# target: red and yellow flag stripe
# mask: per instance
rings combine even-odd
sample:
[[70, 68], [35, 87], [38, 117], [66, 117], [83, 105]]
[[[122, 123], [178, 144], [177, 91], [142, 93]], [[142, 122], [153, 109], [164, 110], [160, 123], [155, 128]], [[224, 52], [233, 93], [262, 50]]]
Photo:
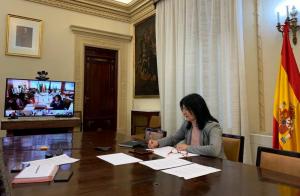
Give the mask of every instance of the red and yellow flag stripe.
[[284, 28], [284, 32], [282, 49], [281, 54], [281, 63], [278, 74], [275, 92], [273, 114], [273, 147], [278, 149], [294, 151], [300, 152], [300, 89], [300, 75], [290, 43], [289, 36], [289, 27], [287, 23]]

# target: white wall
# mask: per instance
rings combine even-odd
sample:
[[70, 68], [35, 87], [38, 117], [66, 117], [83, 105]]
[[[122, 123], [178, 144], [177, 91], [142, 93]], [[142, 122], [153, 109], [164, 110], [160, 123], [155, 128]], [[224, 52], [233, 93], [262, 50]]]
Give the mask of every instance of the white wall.
[[[262, 0], [260, 1], [262, 9], [259, 14], [261, 18], [261, 24], [262, 31], [261, 35], [262, 39], [263, 63], [264, 88], [265, 102], [265, 122], [266, 132], [272, 132], [273, 104], [273, 98], [274, 94], [277, 75], [279, 70], [280, 62], [280, 55], [282, 44], [282, 35], [278, 32], [276, 27], [277, 19], [276, 13], [275, 9], [278, 4], [285, 0]], [[297, 45], [292, 45], [294, 49], [294, 53], [299, 69], [300, 51], [300, 45], [299, 41]], [[280, 21], [283, 21], [286, 16], [282, 16]], [[300, 35], [298, 31], [298, 39], [300, 39]], [[292, 43], [292, 39], [290, 35], [291, 44]]]
[[246, 80], [248, 111], [248, 116], [249, 128], [250, 132], [257, 131], [259, 130], [259, 124], [260, 118], [259, 120], [258, 91], [258, 78], [257, 45], [257, 36], [256, 29], [257, 31], [256, 14], [256, 0], [245, 0], [243, 7], [244, 15], [243, 13], [244, 21], [244, 48], [246, 72]]
[[[255, 164], [257, 147], [261, 146], [272, 147], [272, 133], [273, 111], [273, 99], [277, 75], [279, 70], [282, 44], [282, 35], [278, 32], [276, 27], [277, 23], [277, 17], [275, 7], [285, 0], [244, 0], [244, 30], [246, 63], [247, 81], [247, 87], [249, 118], [249, 126], [252, 133], [250, 137], [253, 160]], [[258, 52], [258, 47], [261, 47], [261, 59], [263, 75], [262, 87], [264, 98], [263, 102], [265, 107], [264, 111], [265, 121], [260, 121], [259, 116], [258, 93], [259, 89], [258, 78], [258, 66], [259, 62], [257, 53]], [[300, 62], [300, 42], [296, 45], [292, 45], [295, 57], [297, 62]], [[265, 130], [260, 130], [258, 122], [264, 123]], [[261, 46], [257, 45], [257, 38], [261, 38]], [[258, 17], [259, 24], [257, 24], [254, 17]], [[256, 3], [260, 8], [256, 13]], [[285, 15], [281, 17], [281, 22], [285, 19]], [[257, 35], [257, 26], [261, 28]], [[297, 34], [299, 40], [300, 38], [299, 31]], [[300, 67], [298, 63], [298, 68]]]
[[251, 134], [250, 137], [251, 150], [253, 159], [253, 163], [255, 166], [256, 160], [257, 150], [258, 146], [271, 147], [272, 147], [272, 136], [270, 135], [266, 135], [254, 133], [255, 134]]
[[[279, 69], [280, 60], [281, 54], [280, 55], [282, 44], [282, 35], [278, 32], [276, 27], [277, 19], [275, 8], [279, 4], [285, 0], [244, 0], [244, 35], [245, 57], [246, 68], [247, 92], [249, 116], [249, 126], [251, 132], [263, 132], [266, 134], [272, 134], [273, 102], [273, 98], [275, 89], [276, 79]], [[258, 93], [259, 89], [258, 66], [259, 62], [262, 62], [263, 79], [262, 83], [264, 99], [263, 102], [265, 107], [264, 112], [265, 120], [263, 123], [259, 117]], [[298, 42], [297, 46], [292, 44], [294, 50], [294, 54], [298, 63], [300, 59], [300, 46]], [[260, 61], [258, 60], [258, 47], [261, 47], [262, 57]], [[259, 121], [265, 125], [265, 130], [259, 130]], [[261, 37], [261, 46], [258, 45], [257, 38]], [[257, 14], [256, 10], [256, 3], [259, 7]], [[281, 21], [283, 21], [285, 16], [281, 16]], [[257, 32], [258, 25], [260, 28], [260, 32]], [[257, 24], [256, 17], [258, 17], [259, 24]], [[297, 34], [300, 39], [299, 31]]]

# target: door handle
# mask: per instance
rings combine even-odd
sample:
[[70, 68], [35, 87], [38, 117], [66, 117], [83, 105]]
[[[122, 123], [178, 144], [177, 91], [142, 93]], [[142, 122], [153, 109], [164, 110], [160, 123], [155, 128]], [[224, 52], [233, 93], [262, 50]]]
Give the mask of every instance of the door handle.
[[85, 103], [86, 101], [87, 103], [90, 99], [90, 97], [86, 96], [84, 98]]

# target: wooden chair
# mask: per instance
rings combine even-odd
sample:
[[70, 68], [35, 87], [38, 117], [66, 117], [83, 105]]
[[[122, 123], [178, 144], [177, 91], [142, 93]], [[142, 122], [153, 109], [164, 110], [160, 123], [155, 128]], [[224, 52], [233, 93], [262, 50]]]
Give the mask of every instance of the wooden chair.
[[261, 147], [260, 145], [257, 149], [257, 153], [256, 166], [257, 166], [261, 168], [273, 171], [285, 174], [298, 177], [300, 178], [300, 153], [290, 151], [286, 151], [274, 149], [266, 147]]
[[224, 152], [228, 160], [234, 161], [243, 162], [244, 143], [244, 136], [235, 135], [227, 134], [222, 134], [224, 148]]
[[[147, 125], [146, 129], [149, 128], [158, 129], [156, 128], [161, 128], [161, 123], [160, 116], [151, 116], [150, 121], [149, 119], [148, 127]], [[145, 133], [139, 133], [141, 134], [136, 134], [132, 136], [135, 139], [144, 140], [145, 138]]]
[[151, 116], [148, 127], [151, 128], [161, 128], [161, 120], [160, 116]]

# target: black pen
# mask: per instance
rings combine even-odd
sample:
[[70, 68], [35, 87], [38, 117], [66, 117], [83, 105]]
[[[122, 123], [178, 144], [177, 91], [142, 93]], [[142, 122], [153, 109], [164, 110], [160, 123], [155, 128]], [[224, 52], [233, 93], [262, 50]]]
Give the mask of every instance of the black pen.
[[35, 175], [37, 173], [40, 167], [40, 165], [38, 165], [38, 167], [36, 168]]

